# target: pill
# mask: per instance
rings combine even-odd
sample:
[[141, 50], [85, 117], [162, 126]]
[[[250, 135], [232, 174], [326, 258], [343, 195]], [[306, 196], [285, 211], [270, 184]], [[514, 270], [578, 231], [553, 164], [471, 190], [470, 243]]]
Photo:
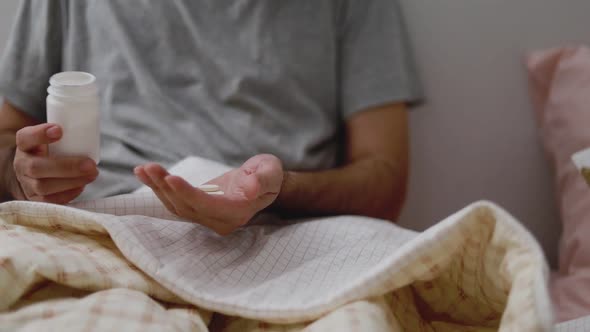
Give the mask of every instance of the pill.
[[213, 192], [207, 192], [207, 194], [212, 195], [224, 195], [224, 192], [222, 191], [215, 191]]
[[219, 191], [220, 187], [218, 185], [210, 184], [204, 184], [206, 185], [202, 185], [198, 186], [198, 190], [199, 189], [206, 192], [214, 192]]

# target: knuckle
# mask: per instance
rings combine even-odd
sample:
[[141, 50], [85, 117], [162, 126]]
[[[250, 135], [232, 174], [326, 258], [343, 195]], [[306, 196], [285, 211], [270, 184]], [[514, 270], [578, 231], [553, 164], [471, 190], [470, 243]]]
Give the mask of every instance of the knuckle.
[[99, 171], [97, 167], [93, 170], [93, 171], [88, 174], [89, 178], [93, 179], [91, 180], [94, 181], [97, 177], [98, 179], [99, 173]]
[[94, 181], [96, 179], [93, 177], [88, 177], [84, 178], [79, 178], [79, 179], [75, 181], [74, 186], [75, 184], [76, 188], [85, 186], [86, 185]]
[[31, 191], [39, 195], [43, 195], [45, 192], [45, 187], [42, 181], [38, 179], [31, 179], [33, 180], [29, 181], [28, 185]]
[[17, 158], [19, 159], [15, 159], [15, 163], [14, 164], [15, 168], [15, 172], [18, 174], [31, 175], [32, 177], [33, 161], [33, 160], [29, 158]]
[[26, 148], [36, 144], [41, 144], [41, 135], [44, 125], [40, 125], [38, 126], [33, 126], [25, 127], [17, 131], [16, 136], [16, 143], [19, 148], [25, 147]]
[[30, 185], [30, 178], [22, 177], [17, 177], [17, 180], [23, 195], [28, 198], [35, 195]]
[[18, 147], [19, 147], [23, 146], [26, 142], [27, 133], [27, 129], [25, 128], [21, 129], [16, 132], [16, 143]]
[[23, 158], [17, 155], [14, 160], [13, 163], [13, 169], [16, 175], [22, 174], [23, 169], [24, 167]]
[[27, 174], [34, 177], [35, 176], [39, 175], [40, 171], [44, 168], [43, 167], [40, 161], [36, 159], [28, 158], [27, 158], [25, 162], [25, 170]]
[[77, 167], [78, 163], [76, 160], [68, 159], [63, 159], [59, 164], [59, 168], [60, 168], [64, 171], [68, 172], [69, 173], [73, 173], [77, 171]]

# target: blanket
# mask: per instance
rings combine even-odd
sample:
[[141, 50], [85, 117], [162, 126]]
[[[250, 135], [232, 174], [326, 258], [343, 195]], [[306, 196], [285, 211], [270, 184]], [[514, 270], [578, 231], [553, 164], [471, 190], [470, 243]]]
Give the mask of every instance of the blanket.
[[[284, 221], [272, 216], [264, 216], [226, 237], [219, 236], [201, 226], [183, 221], [167, 213], [151, 192], [145, 192], [66, 206], [29, 202], [11, 202], [0, 204], [0, 331], [109, 331], [114, 329], [124, 331], [508, 331], [550, 331], [552, 324], [551, 309], [546, 287], [548, 269], [540, 248], [531, 235], [508, 213], [491, 202], [477, 202], [450, 216], [425, 232], [415, 233], [385, 221], [354, 216], [345, 216]], [[212, 175], [204, 169], [201, 174]]]

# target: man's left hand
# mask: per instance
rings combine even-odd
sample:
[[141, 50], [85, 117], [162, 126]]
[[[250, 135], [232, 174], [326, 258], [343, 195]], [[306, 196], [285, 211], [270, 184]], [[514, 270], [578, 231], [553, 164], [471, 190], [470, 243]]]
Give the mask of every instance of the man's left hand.
[[218, 185], [224, 193], [223, 195], [211, 195], [191, 185], [181, 177], [171, 175], [160, 165], [152, 163], [136, 167], [135, 173], [139, 180], [151, 188], [169, 211], [183, 218], [203, 225], [222, 235], [228, 234], [239, 227], [244, 225], [257, 213], [270, 205], [277, 197], [281, 189], [284, 174], [281, 161], [273, 155], [263, 154], [252, 157], [240, 167], [232, 170], [206, 183]]

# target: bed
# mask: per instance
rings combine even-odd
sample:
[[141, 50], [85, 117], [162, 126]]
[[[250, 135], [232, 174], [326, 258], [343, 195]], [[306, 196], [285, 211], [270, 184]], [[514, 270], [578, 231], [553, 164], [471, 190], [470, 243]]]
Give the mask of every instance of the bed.
[[[516, 217], [538, 240], [551, 266], [555, 268], [560, 228], [552, 185], [551, 173], [541, 148], [527, 91], [526, 76], [521, 56], [528, 50], [550, 47], [566, 43], [590, 43], [590, 24], [585, 16], [590, 10], [590, 3], [583, 0], [570, 1], [566, 4], [548, 0], [524, 0], [517, 3], [507, 0], [493, 2], [401, 0], [427, 97], [424, 103], [416, 106], [411, 113], [412, 153], [412, 171], [409, 198], [399, 224], [415, 231], [421, 231], [479, 199], [486, 199], [496, 202]], [[17, 0], [0, 2], [0, 51], [8, 33], [8, 29]], [[198, 325], [200, 317], [211, 318], [208, 311], [196, 312], [189, 308], [179, 305], [167, 308], [172, 314], [187, 317]], [[144, 280], [153, 287], [152, 291], [174, 302], [178, 298]], [[107, 294], [106, 299], [125, 299], [128, 294]], [[384, 303], [370, 301], [359, 306], [378, 307]], [[354, 306], [343, 313], [349, 316], [359, 309]], [[68, 288], [61, 290], [67, 294], [76, 291]], [[89, 300], [89, 311], [95, 303], [93, 298]], [[234, 324], [255, 324], [249, 321]], [[38, 294], [44, 295], [42, 287]]]

